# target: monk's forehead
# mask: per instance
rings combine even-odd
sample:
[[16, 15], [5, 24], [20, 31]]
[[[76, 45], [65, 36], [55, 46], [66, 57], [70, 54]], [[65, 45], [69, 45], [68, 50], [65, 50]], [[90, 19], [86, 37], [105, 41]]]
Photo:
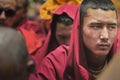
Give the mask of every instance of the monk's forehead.
[[7, 5], [11, 6], [14, 6], [15, 8], [16, 4], [16, 0], [0, 0], [0, 6], [9, 6]]

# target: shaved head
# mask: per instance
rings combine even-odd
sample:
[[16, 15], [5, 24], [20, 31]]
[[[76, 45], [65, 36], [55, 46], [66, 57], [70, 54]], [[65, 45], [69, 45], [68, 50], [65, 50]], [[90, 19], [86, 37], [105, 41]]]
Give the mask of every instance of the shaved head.
[[27, 80], [27, 77], [25, 76], [28, 76], [27, 70], [28, 58], [29, 58], [27, 49], [25, 43], [24, 39], [23, 38], [18, 31], [15, 30], [10, 28], [4, 27], [0, 27], [0, 80]]

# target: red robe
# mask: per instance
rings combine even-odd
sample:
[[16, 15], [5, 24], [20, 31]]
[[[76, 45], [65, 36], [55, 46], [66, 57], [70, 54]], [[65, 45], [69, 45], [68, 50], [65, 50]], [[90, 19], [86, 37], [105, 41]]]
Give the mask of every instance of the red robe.
[[29, 20], [23, 20], [23, 22], [20, 22], [22, 23], [18, 25], [17, 30], [19, 30], [22, 34], [26, 42], [28, 49], [30, 55], [35, 56], [38, 49], [39, 48], [41, 48], [45, 39], [46, 35], [44, 32], [44, 31], [37, 23], [37, 22]]
[[[31, 55], [35, 61], [35, 58], [34, 58], [36, 54], [36, 52], [42, 45], [42, 39], [41, 41], [40, 37], [38, 37], [33, 29], [27, 29], [23, 27], [24, 23], [22, 26], [17, 28], [17, 29], [22, 35], [26, 43], [29, 55]], [[36, 74], [37, 73], [32, 73], [29, 78], [29, 80], [38, 80]]]
[[35, 21], [27, 20], [23, 20], [23, 22], [16, 28], [23, 28], [27, 30], [30, 30], [34, 31], [37, 35], [39, 37], [43, 39], [45, 39], [45, 38], [47, 34], [44, 28], [44, 25], [42, 23], [41, 26]]
[[55, 24], [57, 14], [58, 15], [62, 15], [60, 14], [66, 13], [69, 17], [73, 19], [74, 22], [76, 12], [78, 8], [78, 6], [73, 4], [70, 5], [65, 5], [56, 10], [56, 11], [53, 15], [53, 16], [50, 27], [50, 32], [49, 30], [48, 35], [44, 44], [42, 48], [40, 49], [39, 50], [37, 53], [36, 57], [37, 65], [39, 65], [41, 61], [47, 54], [53, 50], [55, 50], [59, 45], [56, 39], [55, 34], [55, 29], [56, 25]]
[[30, 55], [34, 55], [35, 54], [34, 51], [35, 53], [37, 49], [40, 48], [40, 47], [42, 44], [40, 40], [33, 31], [24, 29], [22, 28], [17, 29], [20, 31], [24, 38], [25, 39], [28, 50], [28, 52]]
[[[96, 79], [92, 75], [87, 69], [87, 62], [84, 49], [83, 44], [82, 37], [81, 33], [82, 34], [78, 27], [81, 27], [79, 26], [78, 26], [80, 21], [80, 19], [79, 8], [77, 13], [76, 16], [76, 17], [73, 24], [74, 27], [73, 27], [71, 36], [70, 45], [69, 47], [62, 45], [55, 50], [51, 52], [51, 53], [46, 56], [40, 65], [37, 73], [39, 77], [38, 80], [92, 80]], [[108, 55], [107, 61], [108, 59], [108, 61], [111, 60], [111, 59], [116, 52], [120, 49], [120, 37], [118, 36], [120, 36], [119, 32], [120, 32], [119, 30], [114, 43], [110, 53]]]

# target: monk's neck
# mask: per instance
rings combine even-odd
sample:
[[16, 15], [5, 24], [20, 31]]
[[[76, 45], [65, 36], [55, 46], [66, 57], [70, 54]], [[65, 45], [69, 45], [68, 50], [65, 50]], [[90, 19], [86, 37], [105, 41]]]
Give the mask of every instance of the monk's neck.
[[90, 51], [86, 50], [86, 55], [87, 63], [89, 68], [94, 70], [98, 70], [104, 67], [104, 66], [106, 62], [106, 56], [98, 56], [94, 54]]

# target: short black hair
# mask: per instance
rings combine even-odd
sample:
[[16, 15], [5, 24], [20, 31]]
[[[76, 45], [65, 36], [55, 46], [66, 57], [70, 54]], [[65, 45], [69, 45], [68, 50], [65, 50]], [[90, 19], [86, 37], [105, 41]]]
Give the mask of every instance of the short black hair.
[[73, 24], [73, 19], [68, 16], [67, 14], [63, 13], [62, 15], [58, 15], [56, 20], [58, 20], [55, 22], [61, 23], [67, 26], [68, 25], [69, 25]]
[[[56, 31], [56, 27], [57, 23], [61, 23], [67, 26], [73, 24], [73, 19], [66, 14], [68, 13], [63, 13], [59, 15], [55, 14], [54, 14], [52, 18], [52, 22], [50, 26], [51, 26], [50, 29], [51, 27], [51, 31], [54, 35]], [[52, 28], [52, 26], [53, 26], [53, 27]]]
[[116, 12], [117, 17], [118, 17], [117, 10], [115, 6], [111, 0], [83, 0], [82, 4], [81, 2], [80, 11], [80, 20], [81, 18], [80, 23], [81, 27], [83, 24], [83, 19], [87, 14], [87, 10], [88, 8], [97, 9], [101, 9], [106, 11], [109, 10], [115, 10]]

